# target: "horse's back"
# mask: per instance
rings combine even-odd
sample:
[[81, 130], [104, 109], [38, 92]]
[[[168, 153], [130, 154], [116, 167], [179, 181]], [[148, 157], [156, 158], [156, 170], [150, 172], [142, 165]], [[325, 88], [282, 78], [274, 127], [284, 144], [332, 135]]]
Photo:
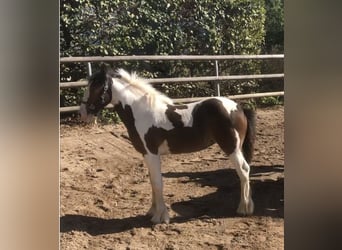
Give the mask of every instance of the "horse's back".
[[194, 121], [197, 120], [196, 124], [205, 124], [206, 127], [208, 122], [212, 124], [224, 122], [225, 123], [230, 121], [232, 112], [238, 111], [238, 106], [236, 102], [227, 98], [223, 97], [214, 97], [202, 101], [197, 104], [193, 109], [193, 115]]

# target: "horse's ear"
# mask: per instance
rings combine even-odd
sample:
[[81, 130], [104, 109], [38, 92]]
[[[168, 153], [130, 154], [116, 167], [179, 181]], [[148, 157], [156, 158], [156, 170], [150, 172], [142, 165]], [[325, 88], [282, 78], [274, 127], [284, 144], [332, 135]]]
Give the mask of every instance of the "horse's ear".
[[100, 66], [100, 71], [102, 74], [106, 74], [109, 70], [110, 69], [109, 65], [108, 65], [104, 63], [103, 62]]

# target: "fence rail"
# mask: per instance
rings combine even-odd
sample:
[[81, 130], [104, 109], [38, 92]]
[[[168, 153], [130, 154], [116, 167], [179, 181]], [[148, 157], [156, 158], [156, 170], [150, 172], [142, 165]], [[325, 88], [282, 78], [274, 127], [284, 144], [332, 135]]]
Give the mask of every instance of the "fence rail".
[[126, 56], [102, 56], [80, 57], [63, 57], [59, 59], [61, 63], [86, 62], [122, 61], [155, 61], [162, 60], [160, 61], [185, 60], [197, 61], [228, 60], [237, 60], [260, 59], [280, 59], [284, 58], [284, 54], [270, 54], [268, 55], [148, 55]]
[[[163, 78], [151, 79], [147, 80], [152, 84], [165, 83], [198, 82], [217, 82], [225, 80], [239, 80], [256, 79], [279, 78], [284, 78], [284, 74], [269, 74], [247, 75], [237, 75], [219, 76], [218, 67], [218, 60], [235, 60], [268, 59], [284, 59], [284, 54], [275, 54], [273, 55], [218, 55], [214, 56], [206, 55], [158, 55], [150, 56], [152, 55], [130, 56], [108, 56], [100, 57], [102, 56], [88, 57], [64, 57], [60, 58], [60, 63], [73, 63], [75, 62], [88, 63], [88, 73], [90, 76], [92, 71], [91, 66], [91, 62], [125, 61], [170, 61], [175, 60], [206, 61], [215, 61], [216, 72], [216, 76], [189, 77], [169, 78]], [[228, 97], [232, 99], [243, 99], [256, 98], [270, 96], [283, 96], [285, 91], [279, 91], [277, 92], [271, 92], [247, 94], [230, 96]], [[60, 82], [60, 88], [77, 88], [87, 86], [87, 81], [79, 81], [75, 82]], [[175, 103], [187, 103], [204, 99], [210, 97], [193, 97], [191, 98], [183, 98], [173, 99]], [[60, 112], [74, 112], [79, 110], [79, 106], [72, 106], [68, 107], [60, 107]], [[220, 87], [218, 82], [216, 85], [218, 97], [220, 94]], [[112, 108], [112, 105], [109, 105], [105, 108]]]
[[[238, 80], [257, 79], [278, 78], [283, 78], [285, 74], [260, 74], [258, 75], [237, 75], [221, 76], [193, 77], [188, 77], [170, 78], [166, 78], [148, 79], [148, 82], [152, 84], [165, 83], [171, 83], [192, 82], [207, 82], [212, 81], [233, 80]], [[81, 87], [87, 86], [87, 81], [78, 81], [76, 82], [66, 82], [60, 83], [60, 87], [62, 88], [66, 88]]]
[[[280, 91], [278, 92], [256, 93], [252, 94], [233, 95], [228, 97], [233, 100], [242, 99], [256, 98], [260, 97], [271, 96], [282, 96], [284, 95], [284, 91]], [[181, 98], [173, 99], [174, 103], [188, 103], [203, 100], [211, 97], [194, 97], [192, 98]], [[80, 107], [81, 106], [70, 106], [68, 107], [60, 107], [60, 112], [74, 112], [79, 111]], [[105, 108], [113, 108], [113, 106], [112, 104], [108, 104]]]

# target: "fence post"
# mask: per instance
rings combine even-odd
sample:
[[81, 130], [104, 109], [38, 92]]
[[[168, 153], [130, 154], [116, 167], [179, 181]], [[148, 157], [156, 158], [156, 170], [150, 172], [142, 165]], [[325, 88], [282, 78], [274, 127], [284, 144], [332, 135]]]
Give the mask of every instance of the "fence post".
[[[92, 71], [91, 62], [87, 62], [87, 70], [88, 78], [92, 75]], [[97, 126], [98, 122], [97, 122], [100, 117], [101, 120], [102, 116], [102, 112], [100, 112], [96, 117], [95, 115], [94, 122], [95, 126]]]
[[[219, 96], [220, 96], [220, 83], [218, 82], [216, 82], [215, 88], [216, 92], [216, 95]], [[219, 75], [218, 60], [215, 60], [216, 76], [217, 78]]]
[[88, 66], [87, 69], [88, 76], [89, 78], [92, 74], [92, 71], [91, 62], [88, 62], [87, 65]]

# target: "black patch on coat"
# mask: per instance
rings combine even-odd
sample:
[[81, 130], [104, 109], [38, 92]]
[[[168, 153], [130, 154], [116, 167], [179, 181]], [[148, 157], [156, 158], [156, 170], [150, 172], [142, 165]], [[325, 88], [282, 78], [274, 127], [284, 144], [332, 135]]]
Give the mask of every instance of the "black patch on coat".
[[125, 107], [122, 106], [121, 102], [120, 102], [114, 106], [115, 111], [117, 112], [120, 118], [126, 127], [132, 144], [137, 151], [144, 155], [148, 153], [147, 152], [141, 139], [136, 129], [135, 125], [135, 121], [131, 107], [129, 105], [125, 105]]
[[[154, 154], [158, 154], [158, 148], [166, 139], [171, 153], [188, 153], [198, 151], [206, 148], [216, 142], [217, 142], [224, 152], [229, 155], [235, 150], [237, 140], [236, 139], [233, 125], [230, 116], [220, 100], [213, 98], [203, 101], [195, 106], [192, 112], [193, 119], [193, 123], [192, 127], [176, 126], [172, 130], [167, 130], [153, 126], [148, 130], [144, 137], [148, 149]], [[170, 121], [174, 124], [180, 125], [179, 116], [173, 115]], [[175, 109], [171, 105], [168, 109], [171, 114]]]
[[178, 109], [186, 109], [189, 107], [186, 105], [167, 105], [168, 108], [166, 109], [165, 113], [167, 117], [172, 124], [175, 128], [184, 127], [184, 123], [183, 123], [181, 115], [175, 112]]

